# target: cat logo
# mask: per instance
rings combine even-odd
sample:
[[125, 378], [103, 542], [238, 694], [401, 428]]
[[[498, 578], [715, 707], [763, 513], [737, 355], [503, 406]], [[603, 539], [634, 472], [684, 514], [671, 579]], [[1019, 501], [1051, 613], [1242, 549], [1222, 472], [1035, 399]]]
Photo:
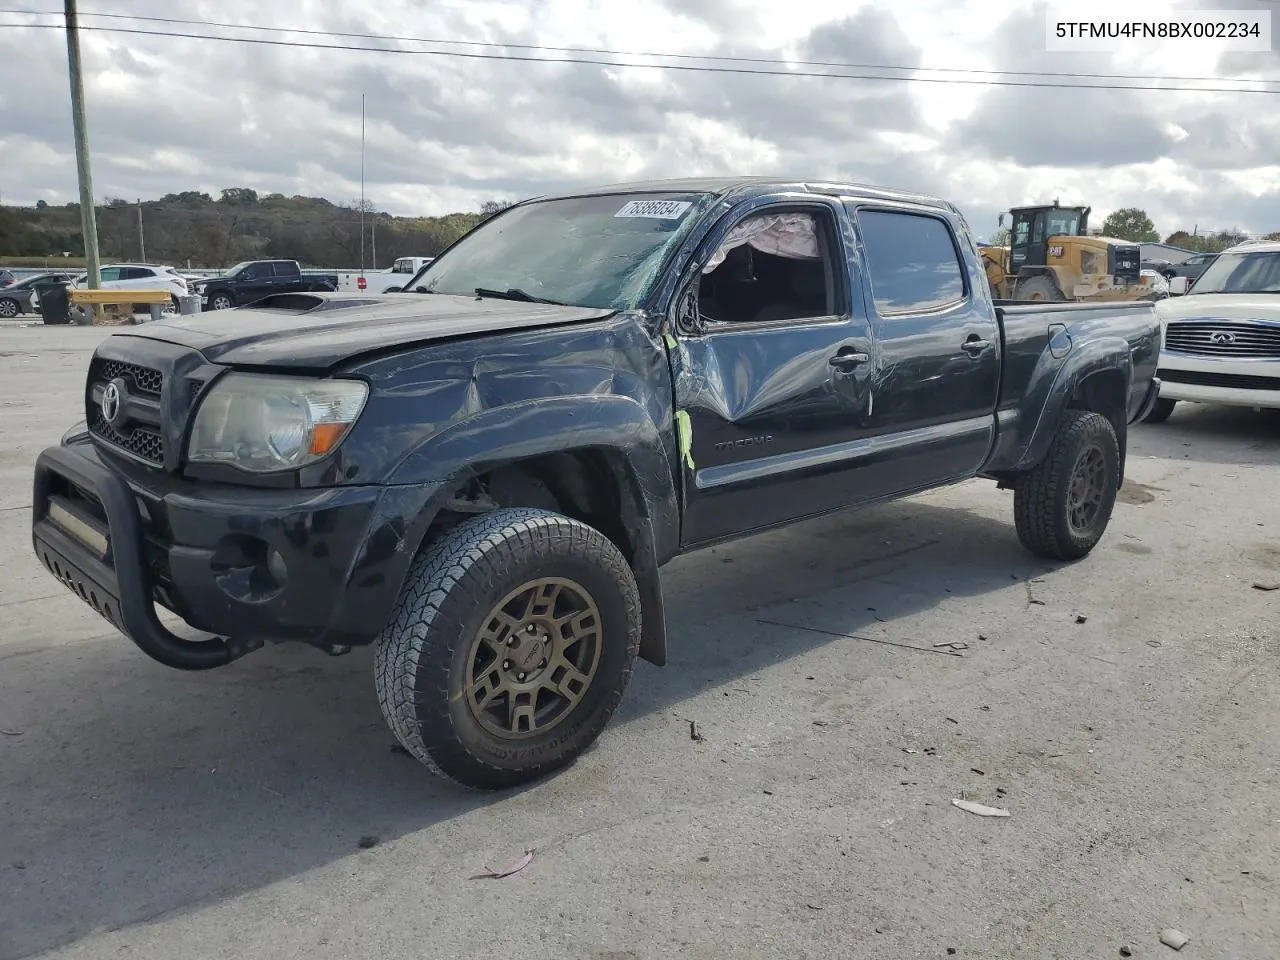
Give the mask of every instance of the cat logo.
[[757, 436], [728, 441], [722, 441], [715, 444], [716, 451], [727, 450], [736, 448], [760, 446], [773, 442], [774, 438], [770, 435]]
[[1048, 247], [1048, 255], [1051, 257], [1059, 257], [1063, 255], [1063, 245], [1053, 245]]

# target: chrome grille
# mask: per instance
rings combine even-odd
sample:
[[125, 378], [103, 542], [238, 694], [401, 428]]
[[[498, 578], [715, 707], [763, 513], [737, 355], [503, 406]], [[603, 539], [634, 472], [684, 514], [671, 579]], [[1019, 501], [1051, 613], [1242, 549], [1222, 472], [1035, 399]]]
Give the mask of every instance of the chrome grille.
[[1178, 353], [1221, 358], [1280, 359], [1280, 325], [1234, 321], [1195, 320], [1191, 321], [1171, 321], [1167, 326], [1164, 343], [1167, 350]]

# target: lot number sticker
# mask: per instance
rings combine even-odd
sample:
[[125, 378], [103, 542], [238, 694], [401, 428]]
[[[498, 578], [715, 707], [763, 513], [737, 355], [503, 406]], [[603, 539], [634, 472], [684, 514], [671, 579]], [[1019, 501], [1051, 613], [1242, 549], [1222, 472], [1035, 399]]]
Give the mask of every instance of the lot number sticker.
[[615, 218], [645, 218], [673, 220], [682, 217], [692, 204], [688, 201], [656, 200], [634, 200], [629, 202], [615, 214]]

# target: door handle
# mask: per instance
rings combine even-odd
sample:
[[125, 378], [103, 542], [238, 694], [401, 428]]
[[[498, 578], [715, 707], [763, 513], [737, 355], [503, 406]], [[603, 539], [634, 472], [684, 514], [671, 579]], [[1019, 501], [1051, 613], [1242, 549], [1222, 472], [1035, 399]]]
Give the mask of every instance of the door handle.
[[830, 358], [829, 363], [832, 367], [840, 369], [847, 370], [851, 369], [858, 365], [869, 361], [869, 355], [865, 353], [856, 352], [849, 348], [845, 348]]
[[960, 346], [971, 356], [976, 356], [987, 349], [992, 344], [987, 340], [978, 338], [976, 335], [973, 335]]

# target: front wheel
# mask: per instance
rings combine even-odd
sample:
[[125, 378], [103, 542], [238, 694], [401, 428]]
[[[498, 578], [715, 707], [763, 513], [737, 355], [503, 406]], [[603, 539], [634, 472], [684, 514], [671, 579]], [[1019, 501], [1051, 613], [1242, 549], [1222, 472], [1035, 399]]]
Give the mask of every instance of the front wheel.
[[1099, 542], [1109, 522], [1119, 487], [1119, 446], [1114, 428], [1109, 420], [1100, 414], [1086, 411], [1068, 411], [1057, 431], [1048, 452], [1042, 462], [1019, 477], [1015, 489], [1014, 508], [1017, 533], [1024, 546], [1037, 555], [1052, 560], [1075, 560], [1086, 556]]
[[0, 318], [10, 319], [19, 315], [21, 308], [17, 300], [10, 298], [0, 298]]
[[234, 300], [230, 294], [222, 292], [217, 292], [210, 296], [209, 301], [209, 308], [212, 310], [219, 310], [230, 309], [235, 306]]
[[477, 789], [504, 789], [533, 780], [570, 764], [599, 736], [621, 699], [631, 675], [641, 636], [639, 593], [632, 572], [616, 546], [590, 526], [550, 511], [523, 508], [498, 510], [462, 524], [415, 560], [386, 626], [376, 642], [375, 681], [382, 714], [403, 747], [436, 774]]
[[1164, 398], [1159, 398], [1155, 403], [1152, 408], [1143, 419], [1142, 422], [1155, 424], [1165, 422], [1171, 415], [1177, 402], [1176, 400]]

